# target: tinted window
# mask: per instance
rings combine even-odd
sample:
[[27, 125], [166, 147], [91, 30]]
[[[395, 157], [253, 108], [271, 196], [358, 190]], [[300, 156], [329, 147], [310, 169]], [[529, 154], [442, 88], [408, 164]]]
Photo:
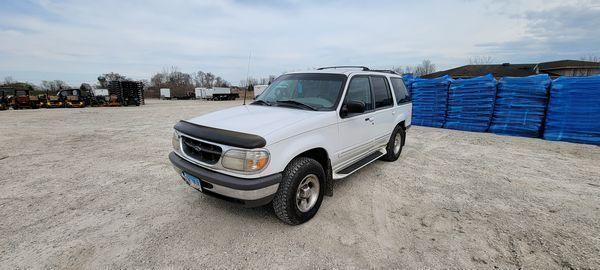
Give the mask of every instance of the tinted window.
[[385, 78], [377, 76], [372, 76], [371, 78], [373, 94], [374, 94], [375, 108], [379, 108], [389, 106], [393, 104], [392, 96], [388, 85]]
[[355, 77], [350, 82], [346, 96], [345, 101], [361, 101], [365, 103], [365, 110], [369, 110], [373, 109], [372, 101], [369, 78], [365, 76]]
[[411, 101], [410, 96], [401, 78], [391, 78], [392, 88], [393, 86], [395, 96], [397, 101], [397, 104], [401, 104]]

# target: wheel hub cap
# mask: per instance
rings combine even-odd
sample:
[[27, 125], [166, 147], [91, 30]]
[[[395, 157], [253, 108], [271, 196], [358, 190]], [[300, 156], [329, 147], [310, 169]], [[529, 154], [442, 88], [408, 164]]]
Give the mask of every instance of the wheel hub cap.
[[298, 209], [302, 212], [307, 212], [314, 207], [318, 199], [320, 191], [320, 187], [318, 177], [313, 174], [309, 174], [303, 178], [298, 187], [296, 194], [296, 205]]
[[401, 140], [401, 136], [400, 134], [396, 134], [394, 141], [394, 146], [393, 150], [395, 155], [397, 155], [399, 153], [401, 146], [402, 141]]

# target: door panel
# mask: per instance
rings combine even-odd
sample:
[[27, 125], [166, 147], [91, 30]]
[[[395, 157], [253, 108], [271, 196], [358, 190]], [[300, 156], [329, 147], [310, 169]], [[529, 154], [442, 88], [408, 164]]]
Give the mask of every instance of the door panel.
[[375, 122], [373, 121], [367, 120], [375, 117], [375, 113], [372, 112], [344, 119], [339, 124], [340, 141], [344, 144], [339, 154], [340, 161], [351, 159], [370, 149], [372, 147], [371, 143], [373, 139], [373, 133]]
[[340, 151], [337, 154], [339, 161], [336, 165], [344, 165], [355, 160], [359, 159], [370, 152], [373, 147], [373, 140], [375, 136], [375, 114], [370, 80], [368, 76], [354, 76], [350, 81], [346, 95], [344, 98], [344, 104], [348, 101], [360, 101], [365, 103], [366, 112], [359, 114], [348, 115], [340, 119], [339, 124], [339, 147]]
[[387, 78], [383, 76], [371, 76], [371, 88], [373, 93], [375, 108], [375, 138], [377, 141], [376, 145], [386, 144], [394, 127], [395, 116], [396, 112], [389, 83]]

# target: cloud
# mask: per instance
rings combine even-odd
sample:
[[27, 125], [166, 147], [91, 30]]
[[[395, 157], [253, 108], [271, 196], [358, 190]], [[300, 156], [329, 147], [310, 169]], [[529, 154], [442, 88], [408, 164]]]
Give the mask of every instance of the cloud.
[[578, 2], [573, 4], [565, 4], [547, 9], [524, 12], [514, 18], [525, 21], [524, 33], [513, 40], [501, 42], [481, 43], [477, 45], [489, 54], [517, 60], [542, 61], [569, 58], [577, 59], [586, 55], [600, 55], [600, 10], [600, 3], [586, 2]]
[[[235, 84], [246, 76], [248, 57], [252, 52], [251, 76], [260, 76], [329, 65], [349, 64], [366, 65], [378, 68], [415, 64], [428, 57], [442, 69], [465, 63], [471, 55], [489, 55], [500, 61], [532, 60], [553, 56], [576, 56], [594, 53], [593, 44], [599, 44], [597, 5], [590, 1], [566, 5], [559, 1], [435, 1], [431, 0], [415, 1], [331, 1], [217, 0], [195, 1], [176, 0], [166, 1], [117, 1], [43, 0], [29, 1], [7, 0], [0, 12], [0, 76], [11, 76], [23, 80], [58, 79], [50, 76], [66, 74], [72, 84], [94, 81], [98, 74], [113, 71], [138, 79], [147, 78], [164, 67], [177, 66], [184, 72], [202, 70], [217, 73]], [[578, 15], [585, 19], [577, 22]]]

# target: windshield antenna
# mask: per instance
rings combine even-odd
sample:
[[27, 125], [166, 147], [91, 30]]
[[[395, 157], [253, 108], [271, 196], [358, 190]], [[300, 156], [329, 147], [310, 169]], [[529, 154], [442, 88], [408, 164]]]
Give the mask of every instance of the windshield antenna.
[[250, 67], [251, 55], [251, 51], [250, 51], [248, 60], [247, 71], [247, 84], [245, 89], [244, 90], [244, 96], [243, 105], [246, 105], [246, 94], [248, 89], [250, 85], [250, 81], [249, 74]]

